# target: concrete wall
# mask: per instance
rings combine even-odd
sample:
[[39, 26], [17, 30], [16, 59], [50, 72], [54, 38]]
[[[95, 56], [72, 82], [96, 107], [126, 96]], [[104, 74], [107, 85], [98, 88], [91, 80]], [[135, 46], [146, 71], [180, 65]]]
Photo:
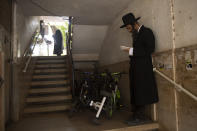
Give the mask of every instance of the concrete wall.
[[10, 43], [11, 25], [11, 11], [12, 7], [11, 4], [11, 0], [1, 0], [0, 5], [0, 16], [1, 20], [0, 21], [0, 47], [1, 61], [0, 65], [2, 73], [0, 74], [1, 76], [4, 80], [4, 84], [2, 88], [0, 90], [0, 100], [1, 98], [0, 107], [1, 105], [0, 114], [0, 130], [4, 131], [5, 123], [8, 122], [9, 116], [9, 98], [10, 80], [10, 64], [8, 60], [9, 60], [10, 56]]
[[[110, 26], [107, 35], [101, 48], [100, 55], [100, 64], [102, 68], [108, 68], [114, 71], [128, 71], [129, 65], [129, 60], [128, 55], [121, 51], [120, 50], [120, 45], [132, 46], [132, 39], [130, 34], [124, 29], [119, 28], [122, 23], [121, 17], [125, 14], [129, 12], [133, 12], [136, 16], [136, 17], [141, 16], [142, 17], [139, 22], [152, 29], [155, 35], [156, 39], [156, 53], [153, 58], [154, 58], [154, 65], [162, 72], [175, 81], [182, 85], [191, 92], [197, 95], [196, 88], [196, 65], [197, 55], [195, 56], [197, 40], [196, 33], [197, 35], [197, 30], [195, 24], [197, 21], [195, 13], [196, 9], [197, 1], [193, 0], [189, 2], [185, 0], [173, 0], [175, 1], [167, 0], [140, 0], [133, 0], [124, 11], [121, 12]], [[196, 123], [197, 119], [197, 103], [192, 99], [183, 93], [181, 93], [174, 89], [174, 86], [160, 76], [156, 74], [157, 83], [158, 87], [160, 100], [156, 107], [157, 110], [156, 115], [157, 121], [159, 122], [161, 131], [173, 131], [177, 130], [180, 131], [189, 130], [193, 131], [197, 129]], [[120, 86], [122, 98], [124, 104], [129, 105], [129, 94], [126, 92], [129, 92], [129, 87], [128, 76], [124, 76], [120, 82]], [[191, 70], [185, 67], [189, 64], [193, 66]]]
[[174, 6], [175, 20], [175, 28], [176, 38], [175, 40], [176, 48], [192, 45], [197, 44], [197, 39], [196, 34], [197, 30], [197, 26], [195, 26], [197, 22], [197, 16], [195, 12], [197, 11], [196, 7], [197, 1], [195, 0], [190, 0], [189, 2], [186, 0], [175, 0]]
[[[184, 47], [182, 48], [176, 49], [175, 55], [176, 61], [176, 81], [186, 89], [191, 92], [196, 96], [197, 96], [197, 79], [196, 75], [197, 71], [197, 45], [193, 45], [191, 46]], [[177, 117], [178, 127], [180, 131], [184, 131], [189, 129], [191, 131], [195, 131], [197, 128], [196, 122], [197, 120], [197, 101], [194, 100], [189, 97], [182, 92], [177, 92]], [[192, 65], [192, 68], [188, 68], [189, 63], [190, 64]]]
[[[157, 84], [159, 96], [159, 103], [155, 106], [157, 106], [157, 119], [159, 122], [160, 126], [160, 130], [165, 131], [176, 131], [176, 120], [175, 101], [175, 93], [174, 86], [167, 81], [163, 78], [157, 74], [156, 73]], [[154, 65], [163, 73], [172, 79], [173, 79], [172, 58], [172, 53], [173, 52], [170, 51], [166, 52], [160, 53], [155, 56], [154, 57]], [[162, 66], [164, 65], [165, 67]]]
[[16, 122], [22, 118], [23, 112], [25, 106], [25, 102], [28, 92], [28, 90], [31, 84], [32, 76], [35, 63], [35, 61], [32, 57], [32, 59], [27, 70], [27, 72], [22, 72], [23, 68], [24, 70], [24, 64], [25, 66], [26, 59], [23, 59], [20, 63], [16, 64], [13, 65], [13, 77], [14, 75], [13, 82], [13, 93], [12, 104], [11, 115], [11, 119]]
[[104, 26], [86, 25], [74, 25], [73, 28], [73, 34], [74, 32], [73, 39], [73, 53], [76, 54], [99, 54], [101, 46], [106, 35], [106, 32], [108, 28], [108, 26]]
[[36, 30], [39, 26], [39, 17], [33, 16], [25, 16], [23, 11], [20, 6], [20, 5], [17, 4], [16, 7], [16, 12], [15, 31], [15, 38], [14, 45], [15, 57], [21, 58], [25, 51], [29, 46], [32, 36]]
[[[86, 0], [82, 2], [80, 1], [82, 0], [58, 0], [58, 2], [49, 0], [39, 0], [33, 1], [21, 0], [17, 0], [22, 6], [25, 11], [25, 14], [33, 16], [60, 16], [73, 16], [74, 18], [74, 22], [75, 24], [84, 25], [106, 25], [110, 23], [117, 13], [121, 11], [122, 9], [126, 7], [130, 0], [125, 0], [121, 2], [119, 1], [121, 0], [109, 0], [111, 1], [103, 0]], [[38, 7], [40, 6], [43, 8]], [[44, 8], [45, 10], [41, 9]], [[38, 6], [35, 5], [40, 5]]]
[[[123, 15], [129, 12], [133, 12], [136, 16], [137, 17], [141, 17], [140, 21], [139, 22], [152, 29], [156, 37], [156, 51], [163, 51], [168, 50], [172, 48], [172, 34], [171, 23], [170, 6], [169, 1], [165, 0], [155, 0], [145, 1], [147, 0], [139, 1], [135, 0], [130, 3], [128, 7], [128, 8], [121, 12], [117, 17], [109, 28], [106, 38], [103, 45], [102, 46], [100, 54], [100, 61], [101, 65], [103, 65], [115, 63], [121, 61], [128, 60], [128, 54], [126, 54], [120, 50], [120, 45], [131, 46], [132, 46], [132, 39], [130, 34], [124, 29], [120, 29], [119, 27], [123, 24], [121, 19]], [[161, 5], [164, 8], [160, 8]]]
[[4, 131], [6, 121], [7, 122], [8, 122], [9, 114], [9, 98], [10, 80], [10, 64], [8, 62], [10, 54], [9, 52], [10, 42], [10, 33], [7, 31], [6, 31], [4, 27], [0, 25], [0, 57], [0, 66], [1, 70], [0, 75], [1, 77], [4, 81], [3, 85], [0, 89], [0, 130]]
[[100, 50], [100, 49], [107, 32], [108, 26], [102, 25], [74, 25], [73, 28], [73, 49], [73, 55], [74, 61], [78, 61], [79, 62], [75, 62], [75, 68], [92, 68], [93, 63], [91, 62], [81, 62], [84, 61], [97, 61], [99, 57], [98, 58]]
[[25, 16], [23, 11], [20, 6], [16, 2], [15, 7], [15, 18], [13, 29], [14, 27], [13, 46], [14, 63], [13, 66], [13, 88], [12, 93], [13, 91], [12, 98], [11, 120], [15, 121], [19, 120], [21, 115], [23, 112], [24, 102], [27, 92], [28, 89], [30, 85], [31, 79], [32, 68], [31, 64], [26, 73], [22, 72], [24, 68], [27, 61], [27, 59], [25, 55], [24, 57], [24, 52], [28, 49], [32, 43], [32, 37], [37, 29], [39, 28], [39, 17], [33, 16]]
[[10, 32], [11, 28], [11, 7], [12, 9], [11, 4], [11, 0], [1, 0], [0, 3], [0, 17], [1, 15], [0, 25], [2, 25], [5, 29], [6, 30]]
[[[3, 131], [5, 130], [5, 113], [4, 113], [5, 111], [4, 107], [6, 106], [2, 106], [5, 104], [4, 98], [5, 100], [4, 95], [4, 89], [5, 91], [4, 85], [1, 85], [0, 92], [0, 106], [1, 104], [0, 109], [0, 130]], [[3, 72], [4, 68], [3, 64], [0, 64], [0, 75], [1, 79], [4, 79], [4, 70]], [[3, 54], [1, 51], [0, 56], [0, 63], [3, 63], [4, 59], [3, 61], [4, 56], [3, 58]]]
[[[10, 119], [14, 120], [18, 120], [21, 112], [22, 106], [22, 101], [24, 98], [25, 87], [27, 88], [28, 83], [30, 80], [30, 75], [21, 73], [23, 68], [24, 68], [24, 64], [25, 60], [23, 57], [23, 54], [28, 46], [29, 46], [31, 39], [31, 38], [37, 27], [39, 27], [39, 19], [40, 18], [36, 17], [25, 16], [19, 5], [15, 3], [15, 4], [12, 9], [12, 7], [11, 2], [12, 1], [7, 1], [3, 0], [0, 4], [0, 17], [2, 18], [0, 21], [0, 52], [3, 54], [2, 59], [1, 67], [3, 67], [4, 73], [4, 81], [5, 79], [4, 89], [1, 93], [3, 96], [4, 101], [5, 105], [1, 105], [5, 112], [3, 118], [0, 118], [2, 121], [1, 120], [1, 125], [5, 125], [5, 123], [8, 123]], [[14, 60], [15, 64], [11, 65], [10, 60], [12, 58], [11, 54], [13, 53]], [[11, 23], [11, 14], [13, 8], [14, 11], [13, 14], [13, 20]], [[13, 32], [10, 32], [12, 28]], [[13, 33], [13, 36], [11, 36], [11, 33]], [[10, 50], [11, 47], [14, 50]], [[13, 22], [15, 24], [12, 26]], [[13, 87], [12, 89], [12, 85], [13, 83]]]

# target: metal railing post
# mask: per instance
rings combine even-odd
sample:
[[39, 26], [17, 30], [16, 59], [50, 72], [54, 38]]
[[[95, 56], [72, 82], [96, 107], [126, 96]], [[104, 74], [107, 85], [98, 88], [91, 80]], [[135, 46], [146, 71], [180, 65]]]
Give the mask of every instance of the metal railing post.
[[72, 34], [71, 36], [72, 32], [72, 18], [70, 15], [69, 20], [68, 34], [69, 32], [68, 37], [68, 41], [67, 45], [68, 43], [67, 48], [68, 57], [69, 61], [68, 59], [70, 68], [70, 73], [72, 85], [72, 95], [74, 98], [75, 94], [75, 78], [74, 65], [72, 53], [71, 42]]

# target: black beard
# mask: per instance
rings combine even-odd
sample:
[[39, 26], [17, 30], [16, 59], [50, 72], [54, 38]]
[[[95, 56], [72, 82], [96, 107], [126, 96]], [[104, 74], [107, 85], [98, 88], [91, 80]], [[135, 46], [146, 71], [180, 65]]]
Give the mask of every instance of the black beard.
[[133, 42], [135, 42], [137, 40], [138, 32], [135, 28], [132, 32]]

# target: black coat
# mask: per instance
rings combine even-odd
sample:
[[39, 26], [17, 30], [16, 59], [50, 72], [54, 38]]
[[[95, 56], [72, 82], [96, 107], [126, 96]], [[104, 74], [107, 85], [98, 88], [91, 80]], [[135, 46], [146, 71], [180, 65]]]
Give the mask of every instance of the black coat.
[[63, 40], [62, 35], [60, 30], [57, 30], [54, 36], [54, 49], [53, 53], [59, 55], [63, 53]]
[[153, 73], [152, 59], [151, 55], [154, 51], [155, 47], [155, 40], [154, 35], [151, 29], [142, 26], [136, 38], [133, 43], [133, 56], [130, 56], [130, 82], [131, 100], [131, 104], [138, 105], [144, 105], [151, 104], [157, 102], [158, 102], [158, 93], [155, 80], [154, 71]]

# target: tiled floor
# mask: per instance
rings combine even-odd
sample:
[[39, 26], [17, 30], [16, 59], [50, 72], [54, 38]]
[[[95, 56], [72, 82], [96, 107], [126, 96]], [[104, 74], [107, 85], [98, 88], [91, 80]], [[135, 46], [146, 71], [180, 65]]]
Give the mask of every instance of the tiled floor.
[[68, 113], [60, 113], [46, 114], [42, 114], [30, 116], [28, 116], [24, 118], [20, 121], [9, 126], [8, 125], [7, 131], [99, 131], [108, 129], [112, 129], [125, 127], [128, 126], [124, 124], [124, 120], [128, 118], [129, 114], [130, 113], [124, 112], [118, 112], [117, 111], [112, 120], [105, 119], [104, 116], [100, 121], [102, 124], [98, 126], [92, 124], [92, 120], [95, 116], [95, 113], [90, 111], [84, 111], [86, 112], [81, 112], [76, 114], [72, 119], [68, 118]]

